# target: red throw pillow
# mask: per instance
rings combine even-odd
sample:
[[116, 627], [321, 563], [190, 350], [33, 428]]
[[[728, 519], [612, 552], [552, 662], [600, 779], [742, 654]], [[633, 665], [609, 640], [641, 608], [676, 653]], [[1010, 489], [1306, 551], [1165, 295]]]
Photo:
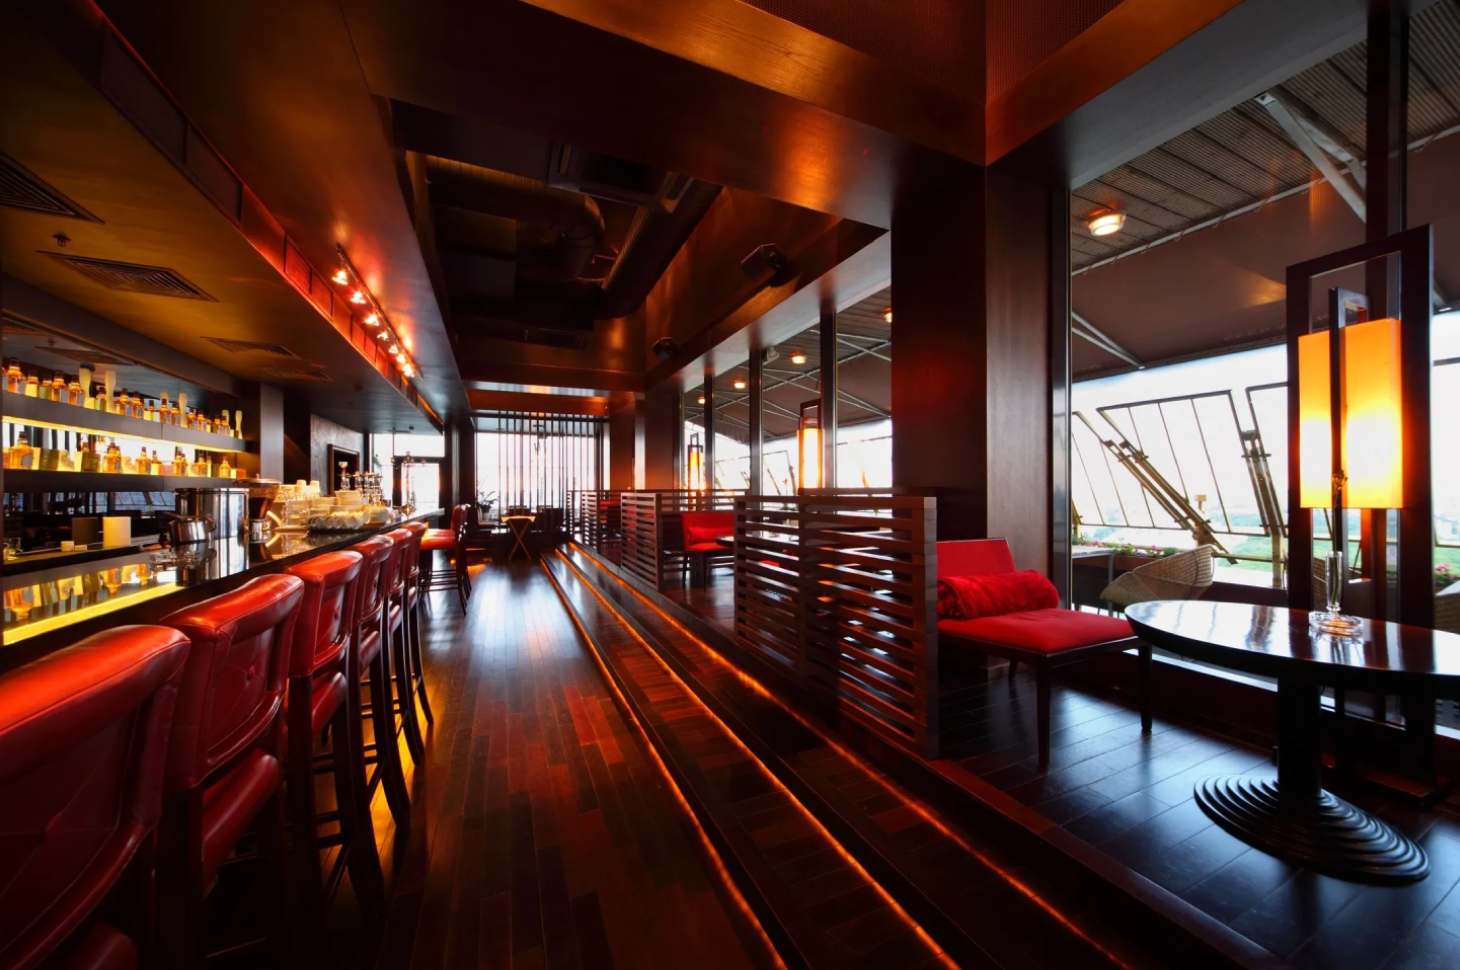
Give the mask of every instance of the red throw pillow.
[[1035, 569], [1014, 572], [942, 577], [937, 580], [937, 613], [939, 617], [951, 619], [971, 619], [1060, 606], [1058, 592], [1051, 582]]

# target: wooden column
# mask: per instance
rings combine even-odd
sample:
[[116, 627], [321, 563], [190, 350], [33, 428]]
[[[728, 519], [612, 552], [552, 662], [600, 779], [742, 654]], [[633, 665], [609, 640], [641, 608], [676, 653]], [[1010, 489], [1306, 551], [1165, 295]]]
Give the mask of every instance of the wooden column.
[[838, 367], [837, 317], [835, 305], [824, 303], [821, 308], [819, 327], [820, 353], [820, 408], [822, 455], [822, 488], [837, 488], [837, 454], [838, 414], [837, 405]]
[[[1407, 227], [1407, 188], [1408, 18], [1401, 4], [1388, 0], [1371, 0], [1368, 30], [1367, 57], [1366, 179], [1365, 186], [1366, 242], [1377, 242]], [[1387, 577], [1387, 511], [1363, 510], [1360, 523], [1360, 543], [1363, 574], [1375, 584], [1372, 613], [1375, 618], [1385, 618], [1392, 612]], [[1366, 289], [1372, 318], [1381, 318], [1398, 314], [1402, 280], [1396, 258], [1370, 261], [1366, 267]]]
[[1059, 592], [1063, 603], [1070, 603], [1072, 581], [1071, 547], [1073, 539], [1071, 447], [1071, 387], [1070, 222], [1069, 193], [1051, 192], [1049, 196], [1049, 369], [1051, 417], [1049, 506], [1050, 510], [1050, 530], [1049, 575]]
[[680, 461], [682, 429], [679, 388], [671, 381], [665, 381], [646, 392], [639, 406], [642, 423], [642, 450], [640, 455], [643, 475], [636, 487], [651, 489], [672, 489], [677, 487], [676, 477]]
[[629, 490], [635, 488], [635, 399], [632, 393], [614, 397], [610, 407], [608, 422], [608, 436], [609, 466], [608, 481], [602, 486], [612, 490]]
[[933, 491], [937, 496], [940, 539], [1006, 536], [1021, 567], [1048, 570], [1051, 546], [1051, 308], [1050, 259], [1053, 188], [996, 169], [988, 170], [969, 165], [955, 177], [898, 200], [892, 236], [893, 297], [892, 352], [893, 474], [896, 487]]
[[[702, 390], [705, 402], [703, 408], [704, 450], [702, 458], [705, 487], [712, 491], [714, 487], [714, 463], [715, 447], [714, 442], [715, 420], [714, 373], [708, 365], [704, 372]], [[682, 453], [681, 461], [686, 460]], [[685, 453], [683, 445], [680, 452]]]
[[756, 495], [763, 493], [763, 454], [764, 440], [762, 412], [764, 350], [756, 343], [752, 347], [748, 364], [748, 438], [750, 483], [747, 494]]

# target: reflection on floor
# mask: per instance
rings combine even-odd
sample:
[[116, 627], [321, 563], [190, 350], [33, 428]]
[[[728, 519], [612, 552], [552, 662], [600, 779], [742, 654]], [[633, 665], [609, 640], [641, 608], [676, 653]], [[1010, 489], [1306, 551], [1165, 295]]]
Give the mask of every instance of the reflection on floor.
[[[1270, 752], [1158, 717], [1152, 736], [1141, 736], [1138, 712], [1093, 693], [1057, 684], [1052, 697], [1051, 763], [1040, 773], [1035, 756], [1034, 680], [1018, 674], [1012, 694], [1001, 671], [960, 698], [960, 716], [944, 725], [954, 738], [953, 755], [936, 764], [944, 774], [973, 791], [1001, 793], [1279, 956], [1302, 965], [1341, 967], [1456, 966], [1460, 952], [1460, 803], [1453, 799], [1425, 812], [1372, 791], [1343, 789], [1339, 793], [1396, 825], [1427, 848], [1432, 875], [1416, 885], [1396, 888], [1362, 886], [1299, 870], [1232, 837], [1212, 823], [1192, 800], [1194, 783], [1208, 775], [1273, 771]], [[725, 631], [733, 629], [733, 580], [728, 572], [715, 572], [708, 587], [672, 587], [665, 595]]]
[[[728, 904], [676, 805], [617, 707], [547, 579], [535, 565], [520, 562], [507, 568], [491, 566], [476, 575], [467, 617], [463, 619], [452, 596], [437, 594], [426, 624], [426, 663], [436, 721], [425, 764], [412, 779], [412, 833], [398, 865], [380, 968], [683, 966], [687, 954], [708, 954], [710, 966], [755, 966], [742, 918]], [[380, 837], [388, 839], [384, 806], [376, 806]]]

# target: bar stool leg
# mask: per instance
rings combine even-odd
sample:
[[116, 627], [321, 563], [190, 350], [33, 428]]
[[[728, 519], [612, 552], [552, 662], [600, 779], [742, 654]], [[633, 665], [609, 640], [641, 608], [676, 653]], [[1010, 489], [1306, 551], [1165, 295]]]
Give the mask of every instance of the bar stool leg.
[[[295, 935], [292, 931], [292, 912], [289, 906], [288, 859], [284, 793], [281, 789], [265, 804], [256, 821], [258, 851], [265, 874], [262, 881], [262, 892], [266, 898], [263, 905], [269, 924], [267, 928], [268, 946], [279, 965], [291, 963], [288, 941]], [[199, 905], [200, 915], [206, 920], [206, 909]], [[202, 931], [200, 927], [194, 938], [200, 941]]]
[[389, 659], [390, 647], [384, 640], [388, 635], [382, 626], [383, 643], [371, 665], [369, 688], [372, 726], [375, 743], [376, 768], [392, 815], [399, 830], [408, 830], [410, 826], [410, 801], [404, 778], [396, 736], [393, 708], [392, 683]]
[[[334, 715], [331, 732], [332, 742], [333, 777], [343, 852], [347, 853], [347, 865], [352, 888], [362, 910], [367, 932], [379, 933], [385, 913], [385, 885], [375, 840], [373, 825], [364, 797], [358, 765], [363, 763], [359, 750], [353, 746], [352, 720], [358, 726], [359, 718], [354, 708], [347, 700]], [[316, 868], [319, 856], [315, 855]]]
[[413, 679], [417, 695], [427, 724], [434, 726], [434, 717], [428, 697], [423, 660], [422, 639], [422, 629], [420, 621], [420, 597], [418, 592], [411, 600], [411, 605], [406, 619], [409, 624], [412, 647]]
[[395, 667], [396, 693], [408, 748], [415, 762], [419, 767], [424, 757], [424, 741], [416, 715], [410, 658], [409, 637], [409, 625], [403, 604], [400, 624], [390, 632], [390, 647], [393, 651], [392, 662]]

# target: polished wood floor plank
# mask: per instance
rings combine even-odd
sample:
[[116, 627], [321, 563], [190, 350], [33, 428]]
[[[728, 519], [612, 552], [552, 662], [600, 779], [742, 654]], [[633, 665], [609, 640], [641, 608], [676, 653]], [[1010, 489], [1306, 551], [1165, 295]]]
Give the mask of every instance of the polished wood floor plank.
[[706, 967], [765, 966], [765, 955], [748, 948], [743, 916], [727, 905], [702, 849], [613, 699], [544, 574], [527, 563], [478, 571], [465, 618], [448, 595], [435, 596], [423, 626], [430, 697], [437, 717], [422, 765], [411, 765], [412, 831], [394, 858], [392, 900], [378, 966], [386, 968], [539, 967], [559, 969], [682, 965], [687, 954]]

